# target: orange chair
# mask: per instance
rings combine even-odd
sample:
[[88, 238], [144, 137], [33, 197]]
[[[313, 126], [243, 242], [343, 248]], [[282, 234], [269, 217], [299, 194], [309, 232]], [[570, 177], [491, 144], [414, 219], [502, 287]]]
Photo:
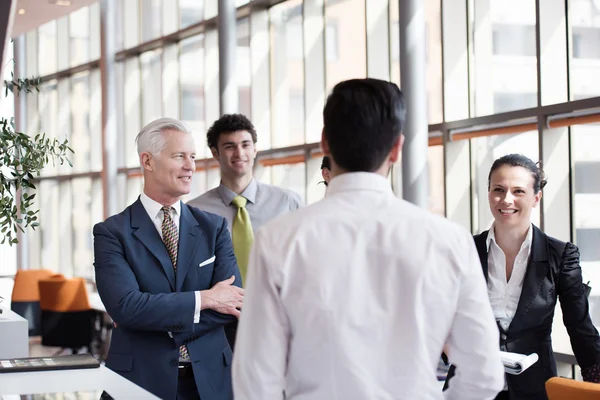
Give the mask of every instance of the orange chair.
[[600, 384], [578, 381], [571, 379], [557, 377], [553, 377], [546, 381], [545, 386], [549, 400], [600, 400]]
[[28, 320], [29, 324], [29, 336], [36, 336], [40, 334], [41, 313], [40, 312], [40, 297], [38, 285], [39, 280], [48, 278], [53, 275], [53, 271], [42, 269], [38, 270], [18, 270], [14, 279], [14, 285], [11, 298], [11, 310]]
[[41, 327], [42, 345], [66, 348], [72, 349], [74, 354], [79, 349], [86, 346], [91, 353], [91, 344], [96, 313], [90, 308], [85, 280], [81, 278], [67, 279], [62, 276], [54, 276], [39, 282], [41, 317]]

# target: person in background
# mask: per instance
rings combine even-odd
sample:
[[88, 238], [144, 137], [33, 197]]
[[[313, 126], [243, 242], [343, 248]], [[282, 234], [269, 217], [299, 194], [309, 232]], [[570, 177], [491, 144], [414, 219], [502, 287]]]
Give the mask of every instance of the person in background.
[[190, 192], [192, 176], [195, 169], [195, 145], [191, 134], [181, 122], [168, 118], [161, 118], [146, 125], [136, 137], [137, 147], [144, 180], [144, 188], [139, 198], [122, 212], [94, 226], [94, 262], [97, 288], [106, 310], [116, 324], [113, 330], [106, 366], [131, 381], [163, 399], [232, 399], [231, 370], [232, 352], [224, 332], [224, 326], [239, 317], [243, 299], [240, 276], [225, 218], [184, 205], [179, 198]]
[[[233, 367], [234, 393], [236, 400], [405, 399], [441, 399], [480, 400], [493, 399], [503, 386], [503, 368], [498, 347], [498, 334], [471, 234], [459, 226], [397, 198], [386, 178], [393, 164], [398, 161], [404, 137], [401, 133], [405, 118], [404, 97], [396, 84], [374, 79], [355, 79], [336, 84], [326, 103], [321, 148], [331, 162], [331, 180], [324, 200], [269, 222], [257, 233], [251, 257]], [[436, 376], [439, 355], [446, 340], [452, 361], [464, 368], [454, 385], [443, 395]]]
[[[590, 318], [586, 287], [583, 283], [578, 248], [570, 242], [566, 243], [546, 235], [530, 221], [532, 210], [539, 205], [546, 182], [543, 170], [527, 157], [517, 154], [510, 154], [495, 160], [489, 173], [488, 182], [488, 201], [494, 220], [490, 229], [474, 237], [487, 285], [488, 293], [500, 334], [500, 348], [504, 351], [525, 354], [538, 353], [539, 361], [520, 375], [506, 375], [506, 385], [498, 396], [497, 400], [546, 399], [545, 382], [557, 374], [551, 339], [552, 324], [557, 297], [560, 301], [564, 323], [570, 336], [572, 348], [582, 371], [583, 380], [600, 383], [600, 338]], [[447, 386], [453, 387], [455, 370], [452, 366], [448, 375]], [[456, 372], [463, 367], [457, 365]]]
[[[282, 214], [300, 208], [303, 204], [298, 194], [288, 190], [257, 181], [253, 175], [253, 168], [256, 155], [257, 132], [249, 119], [242, 114], [226, 114], [213, 123], [207, 133], [207, 143], [215, 160], [219, 161], [221, 177], [221, 181], [219, 186], [188, 202], [188, 205], [225, 217], [232, 236], [233, 247], [241, 273], [242, 282], [245, 282], [249, 255], [256, 231], [268, 221]], [[237, 323], [236, 321], [225, 329], [230, 343], [234, 347]]]
[[322, 160], [321, 167], [321, 172], [323, 179], [323, 183], [327, 186], [329, 185], [331, 170], [331, 164], [328, 156], [324, 156]]

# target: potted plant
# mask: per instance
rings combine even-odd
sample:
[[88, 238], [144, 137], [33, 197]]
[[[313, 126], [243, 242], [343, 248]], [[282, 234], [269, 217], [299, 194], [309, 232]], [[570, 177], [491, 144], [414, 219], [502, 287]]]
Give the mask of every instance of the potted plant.
[[[39, 175], [41, 170], [50, 162], [68, 163], [72, 167], [71, 161], [67, 157], [69, 153], [73, 153], [66, 139], [62, 142], [54, 138], [49, 138], [43, 133], [32, 136], [16, 131], [14, 117], [9, 119], [0, 118], [0, 244], [7, 243], [11, 245], [18, 243], [17, 230], [24, 232], [24, 227], [31, 226], [34, 230], [39, 224], [37, 215], [39, 211], [34, 205], [35, 192], [36, 188], [34, 182]], [[11, 72], [11, 81], [4, 81], [6, 97], [11, 92], [16, 96], [30, 94], [34, 91], [39, 92], [40, 79], [15, 79]]]

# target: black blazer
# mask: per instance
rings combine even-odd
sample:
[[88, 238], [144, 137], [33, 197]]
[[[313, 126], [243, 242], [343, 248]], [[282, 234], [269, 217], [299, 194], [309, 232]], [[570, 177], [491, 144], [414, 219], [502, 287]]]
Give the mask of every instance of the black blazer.
[[[523, 284], [523, 288], [514, 318], [506, 331], [500, 328], [500, 348], [507, 351], [525, 354], [538, 353], [539, 361], [520, 375], [506, 375], [510, 400], [535, 399], [546, 400], [545, 383], [550, 377], [556, 376], [556, 366], [551, 343], [551, 333], [555, 307], [558, 296], [562, 310], [564, 323], [567, 329], [575, 356], [582, 370], [600, 364], [600, 338], [590, 318], [586, 287], [583, 285], [580, 265], [578, 248], [571, 243], [562, 242], [548, 236], [532, 224], [533, 230], [532, 247]], [[486, 243], [488, 230], [474, 237], [486, 281], [488, 277], [488, 256]], [[452, 367], [448, 374], [447, 385], [451, 383], [450, 379], [454, 372]]]

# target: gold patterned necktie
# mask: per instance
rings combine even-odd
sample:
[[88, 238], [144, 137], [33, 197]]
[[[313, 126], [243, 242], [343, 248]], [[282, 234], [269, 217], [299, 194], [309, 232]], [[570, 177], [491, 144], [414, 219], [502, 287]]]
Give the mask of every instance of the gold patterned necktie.
[[[176, 275], [178, 246], [178, 229], [172, 218], [171, 213], [172, 207], [163, 206], [161, 209], [163, 213], [162, 230], [162, 238], [171, 260]], [[180, 361], [189, 361], [189, 356], [186, 345], [182, 345], [179, 352], [180, 356]]]
[[250, 251], [254, 238], [250, 217], [246, 207], [247, 199], [240, 195], [239, 195], [234, 198], [232, 202], [238, 209], [232, 225], [232, 238], [233, 246], [243, 283], [245, 282]]

